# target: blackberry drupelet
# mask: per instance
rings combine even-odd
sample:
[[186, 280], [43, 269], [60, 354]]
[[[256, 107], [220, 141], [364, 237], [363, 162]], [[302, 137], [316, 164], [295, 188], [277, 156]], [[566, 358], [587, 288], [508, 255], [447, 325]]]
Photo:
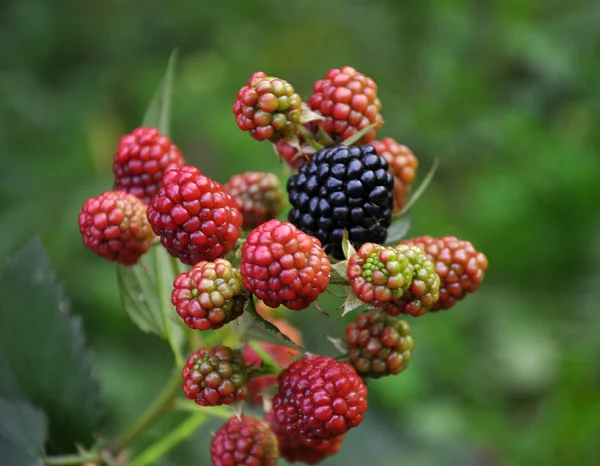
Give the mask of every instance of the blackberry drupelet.
[[292, 207], [288, 215], [289, 221], [308, 234], [317, 237], [321, 242], [325, 251], [338, 259], [343, 259], [342, 241], [344, 229], [348, 230], [350, 241], [357, 249], [366, 242], [383, 244], [387, 237], [387, 229], [390, 225], [393, 206], [393, 177], [388, 171], [388, 164], [384, 157], [378, 155], [372, 145], [351, 146], [337, 145], [317, 151], [297, 174], [290, 177], [287, 184], [289, 200]]

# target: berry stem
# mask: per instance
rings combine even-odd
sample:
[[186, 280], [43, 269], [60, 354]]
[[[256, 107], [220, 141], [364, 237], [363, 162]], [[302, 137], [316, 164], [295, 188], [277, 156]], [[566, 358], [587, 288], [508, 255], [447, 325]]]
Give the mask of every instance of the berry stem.
[[269, 373], [275, 374], [275, 375], [279, 374], [282, 370], [282, 368], [273, 358], [267, 351], [265, 351], [258, 341], [249, 341], [248, 344], [260, 357], [263, 361], [269, 368]]
[[159, 394], [151, 403], [137, 420], [116, 440], [111, 450], [115, 456], [128, 447], [147, 431], [155, 422], [174, 407], [175, 400], [181, 389], [181, 375], [176, 371], [163, 389]]
[[190, 401], [186, 399], [177, 399], [174, 406], [176, 410], [181, 411], [187, 412], [200, 413], [207, 416], [222, 419], [230, 419], [232, 416], [232, 412], [230, 408], [224, 407], [205, 407], [199, 406]]
[[153, 444], [132, 460], [129, 466], [145, 466], [154, 464], [167, 452], [189, 437], [200, 427], [206, 422], [207, 418], [204, 412], [196, 412], [188, 417], [180, 424], [168, 434]]
[[63, 455], [55, 456], [51, 456], [44, 459], [44, 466], [64, 466], [79, 465], [90, 462], [91, 463], [97, 463], [101, 461], [99, 454], [83, 453], [84, 454]]

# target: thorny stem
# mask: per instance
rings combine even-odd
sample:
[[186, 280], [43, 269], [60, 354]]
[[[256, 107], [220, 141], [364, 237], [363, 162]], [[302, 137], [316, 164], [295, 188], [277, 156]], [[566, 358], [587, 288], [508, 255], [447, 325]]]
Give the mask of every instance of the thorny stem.
[[180, 374], [174, 373], [170, 380], [159, 394], [146, 409], [138, 420], [131, 425], [115, 442], [111, 449], [112, 452], [115, 456], [124, 450], [142, 435], [161, 417], [174, 407], [176, 398], [179, 392], [181, 383]]

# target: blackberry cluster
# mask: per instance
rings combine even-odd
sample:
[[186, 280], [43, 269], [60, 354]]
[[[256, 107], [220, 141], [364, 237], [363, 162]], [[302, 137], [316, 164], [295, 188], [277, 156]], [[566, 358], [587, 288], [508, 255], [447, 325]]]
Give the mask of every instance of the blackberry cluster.
[[325, 251], [338, 259], [343, 259], [342, 241], [344, 229], [348, 230], [350, 242], [357, 248], [367, 242], [383, 244], [387, 237], [387, 229], [390, 225], [393, 206], [393, 176], [388, 171], [388, 164], [384, 157], [378, 155], [372, 145], [352, 146], [337, 145], [317, 151], [307, 163], [301, 167], [298, 173], [290, 177], [287, 184], [289, 200], [292, 207], [288, 215], [289, 221], [308, 234], [314, 236], [320, 240]]

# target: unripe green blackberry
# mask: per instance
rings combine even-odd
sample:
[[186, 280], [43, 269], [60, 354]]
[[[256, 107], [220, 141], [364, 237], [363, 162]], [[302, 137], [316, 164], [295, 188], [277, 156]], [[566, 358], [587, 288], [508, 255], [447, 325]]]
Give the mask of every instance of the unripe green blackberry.
[[243, 312], [243, 307], [245, 300], [243, 294], [244, 290], [240, 273], [228, 260], [218, 258], [213, 262], [201, 261], [190, 270], [179, 275], [174, 281], [174, 288], [171, 295], [172, 303], [175, 307], [178, 314], [189, 328], [201, 330], [217, 329], [240, 316]]
[[237, 98], [234, 102], [233, 109], [238, 127], [244, 131], [248, 131], [253, 138], [260, 141], [267, 139], [275, 142], [286, 135], [294, 132], [295, 127], [300, 121], [302, 99], [288, 82], [275, 77], [267, 77], [263, 72], [257, 72], [252, 75], [247, 85], [240, 89]]
[[439, 300], [440, 278], [436, 272], [435, 265], [419, 247], [400, 244], [396, 248], [407, 257], [413, 266], [414, 274], [411, 285], [401, 298], [388, 304], [384, 309], [391, 315], [408, 314], [418, 317], [431, 310], [433, 305]]
[[224, 185], [225, 190], [234, 196], [240, 206], [240, 210], [243, 217], [243, 228], [251, 230], [268, 221], [275, 218], [285, 208], [285, 195], [281, 184], [277, 176], [273, 173], [261, 172], [248, 172], [250, 171], [235, 175]]
[[403, 371], [408, 365], [414, 345], [413, 339], [410, 335], [410, 328], [407, 323], [380, 310], [374, 310], [358, 315], [355, 321], [346, 328], [346, 338], [348, 349], [349, 362], [356, 370], [358, 374], [364, 377], [378, 378], [387, 375], [395, 375]]
[[182, 376], [184, 382], [183, 389], [186, 397], [195, 401], [196, 404], [203, 406], [215, 406], [226, 404], [245, 399], [247, 395], [246, 380], [246, 370], [243, 357], [241, 353], [226, 346], [218, 346], [211, 348], [202, 348], [191, 355], [183, 369]]
[[398, 250], [389, 246], [384, 246], [373, 243], [366, 243], [349, 259], [347, 271], [349, 282], [354, 292], [360, 300], [374, 307], [382, 307], [388, 303], [401, 298], [410, 285], [413, 278], [413, 267], [408, 258]]

